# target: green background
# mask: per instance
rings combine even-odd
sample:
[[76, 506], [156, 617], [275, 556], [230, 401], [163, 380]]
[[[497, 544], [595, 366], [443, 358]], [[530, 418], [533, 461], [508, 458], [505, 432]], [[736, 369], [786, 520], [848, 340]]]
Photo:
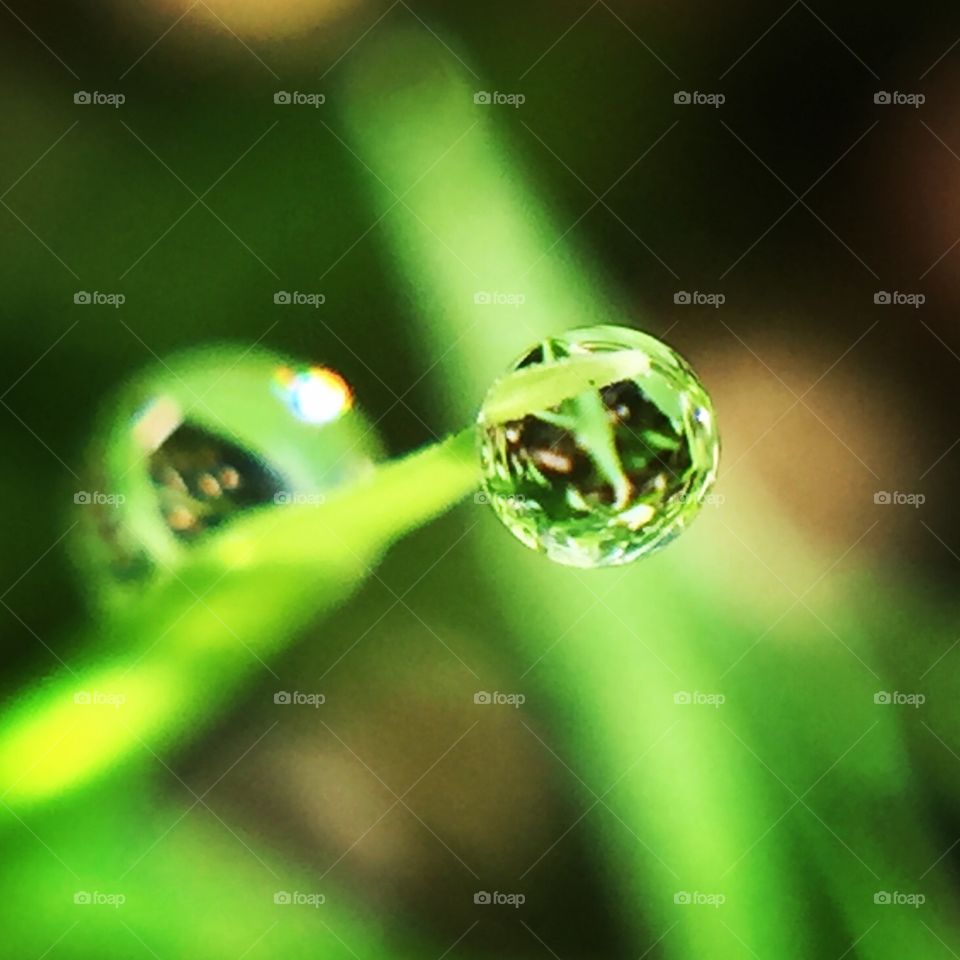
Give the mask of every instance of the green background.
[[[249, 16], [223, 5], [186, 7], [7, 7], [3, 15], [2, 337], [4, 703], [0, 729], [3, 914], [7, 952], [19, 957], [669, 957], [950, 957], [960, 952], [957, 905], [956, 563], [956, 313], [954, 201], [960, 135], [951, 111], [960, 21], [903, 9], [688, 5], [358, 3], [293, 19], [285, 5]], [[372, 494], [249, 528], [255, 561], [235, 570], [229, 543], [214, 546], [112, 615], [97, 605], [98, 571], [72, 495], [88, 487], [90, 453], [110, 422], [125, 422], [121, 386], [186, 347], [224, 341], [336, 367], [395, 457], [469, 425], [490, 382], [538, 336], [590, 322], [623, 322], [664, 337], [691, 361], [716, 399], [724, 447], [718, 503], [666, 552], [623, 571], [566, 571], [521, 548], [473, 496], [469, 449], [460, 445], [379, 475]], [[131, 697], [106, 727], [137, 733], [108, 756], [107, 737], [54, 710], [77, 689], [116, 681]], [[74, 761], [104, 757], [96, 775], [43, 792], [37, 769], [63, 739]], [[925, 93], [922, 109], [874, 105], [876, 90]], [[723, 108], [673, 104], [678, 90], [725, 93]], [[721, 309], [675, 304], [678, 290], [724, 293]], [[875, 305], [876, 292], [925, 293], [923, 308]], [[74, 104], [79, 90], [125, 94], [121, 108]], [[324, 294], [321, 308], [274, 304], [278, 290]], [[279, 690], [324, 694], [322, 708], [274, 704]], [[274, 104], [277, 90], [325, 94], [323, 107]], [[476, 691], [524, 694], [522, 708], [474, 704]], [[124, 294], [121, 308], [73, 303], [78, 290]], [[474, 104], [480, 90], [524, 94], [522, 107]], [[923, 507], [874, 503], [878, 490], [924, 495]], [[524, 294], [521, 307], [475, 304], [479, 291]], [[479, 890], [524, 895], [523, 906], [475, 904]], [[319, 907], [274, 903], [278, 890], [324, 895]], [[88, 891], [125, 896], [122, 907], [74, 902]], [[924, 696], [921, 707], [874, 702], [878, 692]], [[675, 702], [683, 692], [723, 696], [721, 707]], [[880, 892], [925, 898], [921, 906], [874, 902]]]

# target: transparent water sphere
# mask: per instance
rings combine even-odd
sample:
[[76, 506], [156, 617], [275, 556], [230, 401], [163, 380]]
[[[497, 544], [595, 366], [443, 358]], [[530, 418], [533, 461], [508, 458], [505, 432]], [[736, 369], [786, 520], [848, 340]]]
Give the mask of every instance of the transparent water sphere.
[[338, 373], [327, 367], [305, 364], [260, 348], [220, 345], [177, 353], [140, 374], [108, 402], [85, 477], [85, 489], [74, 494], [74, 508], [79, 527], [76, 548], [84, 573], [97, 580], [97, 590], [108, 603], [119, 597], [134, 596], [153, 574], [174, 572], [190, 551], [251, 510], [323, 503], [327, 494], [366, 477], [382, 454], [378, 433], [355, 404], [352, 388]]
[[562, 564], [580, 567], [600, 567], [627, 563], [660, 549], [683, 531], [700, 509], [717, 475], [719, 443], [711, 400], [693, 371], [675, 351], [654, 337], [624, 326], [595, 326], [570, 330], [532, 346], [491, 388], [480, 411], [478, 427], [484, 494], [503, 523], [521, 542]]

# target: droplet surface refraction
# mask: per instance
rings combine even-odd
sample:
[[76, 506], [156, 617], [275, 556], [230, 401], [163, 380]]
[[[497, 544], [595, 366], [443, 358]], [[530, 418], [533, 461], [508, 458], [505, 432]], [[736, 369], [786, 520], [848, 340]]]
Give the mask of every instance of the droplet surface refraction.
[[680, 534], [699, 511], [718, 471], [719, 443], [711, 400], [696, 375], [675, 350], [651, 336], [623, 326], [577, 328], [540, 342], [525, 353], [489, 391], [478, 418], [484, 494], [503, 523], [523, 543], [563, 565], [597, 567], [623, 564], [652, 553]]

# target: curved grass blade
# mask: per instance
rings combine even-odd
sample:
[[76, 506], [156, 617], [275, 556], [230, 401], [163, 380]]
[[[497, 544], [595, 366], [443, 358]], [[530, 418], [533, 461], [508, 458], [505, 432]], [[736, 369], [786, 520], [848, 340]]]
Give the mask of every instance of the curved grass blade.
[[325, 504], [267, 508], [244, 516], [197, 548], [187, 561], [147, 590], [137, 603], [106, 619], [97, 640], [118, 653], [56, 675], [8, 707], [0, 720], [0, 795], [9, 807], [45, 801], [95, 779], [147, 748], [156, 752], [196, 732], [254, 670], [269, 669], [268, 658], [291, 641], [308, 621], [342, 603], [363, 581], [389, 544], [447, 509], [475, 488], [479, 476], [472, 429], [400, 460], [378, 467], [368, 481], [334, 495]]

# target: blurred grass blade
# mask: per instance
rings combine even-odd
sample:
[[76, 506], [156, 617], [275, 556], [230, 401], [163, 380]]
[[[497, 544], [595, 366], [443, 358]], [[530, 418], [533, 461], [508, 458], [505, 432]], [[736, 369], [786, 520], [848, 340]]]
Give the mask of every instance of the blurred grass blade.
[[[741, 960], [744, 947], [729, 931], [734, 930], [762, 956], [789, 956], [804, 951], [806, 941], [789, 906], [799, 893], [788, 874], [789, 854], [773, 840], [765, 869], [719, 877], [755, 838], [753, 817], [776, 817], [763, 776], [701, 711], [687, 712], [687, 722], [663, 741], [678, 680], [624, 625], [636, 619], [641, 591], [652, 608], [644, 616], [657, 637], [671, 637], [671, 658], [696, 675], [701, 653], [685, 626], [662, 608], [671, 591], [691, 587], [683, 577], [664, 576], [645, 589], [651, 566], [594, 576], [595, 591], [581, 577], [520, 549], [499, 530], [475, 539], [476, 565], [494, 585], [506, 618], [513, 618], [511, 640], [544, 676], [543, 651], [550, 651], [549, 678], [542, 691], [562, 714], [575, 775], [599, 798], [618, 783], [617, 795], [605, 801], [624, 828], [641, 842], [624, 841], [622, 830], [598, 833], [612, 888], [638, 953], [643, 952], [651, 920], [660, 929], [678, 926], [662, 948], [668, 956]], [[507, 350], [517, 353], [567, 327], [632, 319], [598, 279], [603, 273], [574, 253], [504, 150], [492, 126], [490, 109], [474, 106], [470, 82], [432, 43], [412, 36], [392, 35], [364, 48], [351, 63], [349, 119], [360, 151], [382, 179], [377, 200], [387, 207], [422, 176], [425, 185], [404, 199], [412, 215], [385, 220], [391, 251], [416, 299], [420, 335], [442, 352], [451, 370], [442, 386], [452, 416], [467, 416], [469, 392], [479, 393], [502, 371]], [[676, 908], [672, 893], [686, 889], [726, 893], [725, 911]], [[475, 290], [512, 291], [525, 296], [520, 307], [477, 302]], [[611, 575], [633, 585], [624, 601], [596, 600], [610, 589]], [[669, 850], [670, 870], [665, 876], [656, 860]], [[519, 404], [504, 403], [504, 412], [517, 412], [530, 398]]]
[[[246, 842], [243, 821], [228, 829], [211, 802], [191, 803], [188, 793], [181, 804], [156, 800], [156, 788], [138, 775], [105, 785], [76, 803], [66, 803], [31, 818], [31, 825], [45, 840], [13, 844], [6, 850], [0, 888], [7, 915], [29, 917], [30, 923], [9, 923], [4, 931], [4, 957], [14, 958], [95, 957], [99, 960], [202, 958], [206, 960], [261, 960], [286, 957], [361, 958], [365, 960], [418, 960], [439, 955], [443, 947], [404, 925], [384, 924], [375, 904], [358, 905], [356, 893], [311, 865]], [[118, 899], [117, 906], [97, 906], [88, 899], [94, 892]], [[465, 943], [456, 956], [471, 956]]]
[[266, 660], [293, 638], [310, 619], [339, 605], [360, 585], [391, 542], [449, 508], [477, 485], [478, 469], [472, 428], [443, 442], [377, 468], [369, 480], [333, 496], [324, 504], [268, 508], [238, 519], [198, 547], [175, 574], [147, 590], [140, 600], [104, 622], [101, 638], [117, 655], [79, 668], [66, 670], [12, 704], [0, 720], [0, 795], [8, 806], [45, 800], [86, 783], [146, 747], [155, 751], [197, 731], [253, 670], [267, 668]]

